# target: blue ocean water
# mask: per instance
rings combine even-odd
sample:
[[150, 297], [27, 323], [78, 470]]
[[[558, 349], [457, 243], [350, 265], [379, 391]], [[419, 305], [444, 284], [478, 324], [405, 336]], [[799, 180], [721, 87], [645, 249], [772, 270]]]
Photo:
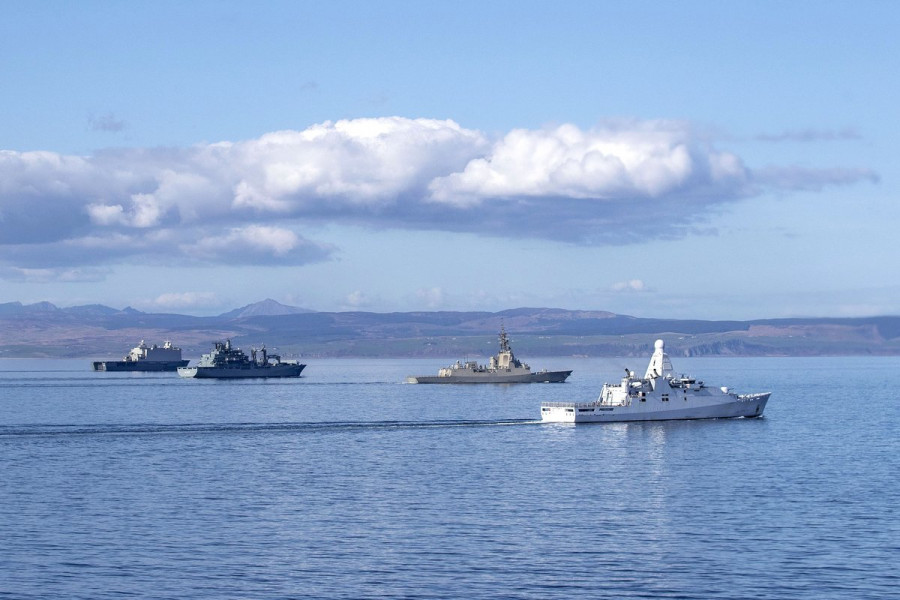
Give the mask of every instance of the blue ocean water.
[[172, 374], [92, 373], [88, 361], [0, 360], [0, 597], [17, 598], [699, 598], [896, 598], [900, 585], [898, 397], [893, 385], [899, 358], [674, 358], [676, 369], [740, 391], [773, 391], [763, 419], [564, 426], [538, 424], [540, 400], [593, 400], [604, 380], [616, 380], [625, 366], [642, 371], [646, 360], [532, 359], [535, 368], [574, 368], [570, 383], [496, 386], [403, 385], [405, 375], [433, 373], [449, 360], [312, 360], [300, 381], [185, 381]]

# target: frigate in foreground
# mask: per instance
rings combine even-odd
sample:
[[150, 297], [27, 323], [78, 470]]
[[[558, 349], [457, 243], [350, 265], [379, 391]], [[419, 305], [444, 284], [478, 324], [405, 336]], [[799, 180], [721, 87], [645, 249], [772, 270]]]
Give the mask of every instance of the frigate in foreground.
[[147, 346], [142, 339], [140, 344], [132, 349], [121, 361], [96, 361], [92, 363], [93, 371], [126, 371], [149, 372], [174, 371], [179, 367], [183, 367], [189, 364], [189, 360], [182, 358], [181, 349], [173, 346], [170, 341], [165, 341], [161, 348], [155, 344]]
[[698, 380], [674, 373], [670, 359], [664, 350], [664, 340], [656, 340], [654, 353], [643, 378], [636, 378], [634, 371], [627, 371], [619, 384], [604, 383], [598, 400], [586, 403], [564, 402], [543, 402], [540, 408], [542, 421], [562, 423], [638, 421], [746, 417], [758, 417], [762, 415], [771, 393], [738, 394], [725, 387], [710, 387]]
[[481, 365], [474, 361], [458, 362], [445, 368], [440, 369], [437, 376], [410, 376], [406, 378], [406, 383], [435, 384], [513, 383], [563, 383], [572, 371], [546, 371], [532, 372], [528, 364], [523, 363], [515, 358], [504, 327], [499, 335], [500, 349], [498, 354], [490, 357], [488, 365]]
[[178, 375], [187, 378], [213, 378], [222, 379], [288, 377], [299, 377], [306, 364], [300, 364], [296, 361], [282, 361], [279, 355], [267, 353], [264, 345], [261, 350], [252, 349], [250, 358], [239, 348], [233, 347], [229, 339], [224, 342], [216, 342], [212, 351], [207, 354], [203, 354], [196, 367], [178, 367]]

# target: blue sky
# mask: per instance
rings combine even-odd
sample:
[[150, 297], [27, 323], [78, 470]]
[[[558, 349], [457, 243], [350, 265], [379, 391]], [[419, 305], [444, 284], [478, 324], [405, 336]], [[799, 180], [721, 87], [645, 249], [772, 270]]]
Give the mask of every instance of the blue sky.
[[642, 316], [705, 319], [900, 314], [898, 177], [900, 148], [900, 5], [893, 2], [244, 2], [37, 2], [7, 3], [0, 33], [0, 302], [48, 300], [62, 306], [95, 303], [153, 311], [213, 314], [266, 298], [318, 310], [498, 310], [528, 305], [606, 311]]

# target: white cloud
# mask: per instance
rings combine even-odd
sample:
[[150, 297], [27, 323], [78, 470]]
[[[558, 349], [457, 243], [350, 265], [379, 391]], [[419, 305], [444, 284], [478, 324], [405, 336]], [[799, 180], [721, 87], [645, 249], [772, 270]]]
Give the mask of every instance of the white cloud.
[[646, 287], [643, 281], [639, 279], [632, 279], [627, 281], [617, 282], [611, 286], [611, 290], [618, 292], [640, 292], [645, 291]]
[[357, 310], [363, 308], [371, 307], [373, 304], [373, 300], [365, 293], [359, 290], [355, 290], [346, 296], [343, 302], [343, 306], [352, 310]]
[[303, 262], [315, 260], [324, 260], [332, 251], [331, 247], [306, 240], [289, 229], [255, 224], [232, 229], [226, 233], [201, 238], [194, 243], [182, 246], [185, 254], [199, 260], [211, 262], [227, 262], [233, 264], [277, 263], [281, 262], [290, 263], [299, 260]]
[[734, 154], [714, 151], [694, 137], [687, 124], [662, 121], [620, 123], [586, 131], [570, 125], [540, 131], [514, 130], [496, 144], [488, 156], [472, 160], [463, 171], [433, 181], [430, 187], [432, 201], [465, 205], [479, 202], [486, 198], [522, 196], [606, 199], [639, 197], [652, 198], [700, 187], [720, 188], [732, 196], [742, 193], [748, 173]]
[[419, 302], [427, 308], [432, 309], [438, 308], [442, 306], [444, 302], [444, 295], [443, 290], [439, 287], [433, 287], [431, 288], [422, 288], [416, 291], [416, 296]]
[[336, 250], [326, 243], [307, 240], [299, 233], [307, 223], [337, 222], [365, 226], [473, 232], [495, 236], [558, 239], [574, 243], [619, 244], [683, 236], [700, 229], [713, 206], [753, 196], [767, 189], [806, 190], [878, 180], [872, 170], [852, 168], [802, 169], [774, 165], [754, 172], [735, 154], [717, 149], [687, 123], [675, 121], [618, 121], [584, 131], [573, 125], [537, 130], [513, 130], [492, 142], [487, 135], [446, 120], [389, 117], [325, 122], [300, 131], [277, 131], [249, 141], [203, 144], [188, 148], [111, 149], [84, 158], [39, 152], [0, 151], [0, 264], [36, 268], [120, 262], [174, 262], [300, 264], [325, 260]]
[[410, 193], [423, 192], [434, 177], [462, 168], [471, 158], [488, 149], [487, 140], [480, 132], [464, 129], [452, 121], [393, 118], [347, 120], [313, 126], [303, 131], [284, 131], [267, 134], [256, 140], [231, 146], [229, 153], [241, 166], [241, 179], [235, 184], [234, 207], [278, 212], [317, 212], [343, 206], [353, 209], [377, 208], [395, 204]]
[[155, 197], [150, 194], [133, 194], [130, 199], [132, 204], [127, 214], [122, 205], [89, 204], [86, 208], [92, 222], [102, 226], [121, 225], [129, 227], [142, 228], [148, 228], [159, 224], [162, 213], [161, 208]]
[[152, 307], [160, 309], [175, 309], [216, 306], [219, 304], [216, 294], [211, 292], [171, 292], [158, 295], [151, 303]]
[[252, 225], [242, 228], [234, 228], [227, 235], [205, 238], [199, 241], [190, 249], [204, 254], [213, 254], [230, 253], [248, 250], [270, 253], [277, 256], [282, 256], [298, 245], [301, 241], [296, 234], [286, 229], [256, 225]]
[[126, 224], [128, 220], [125, 215], [123, 207], [120, 205], [88, 204], [86, 208], [92, 222], [102, 226], [118, 224]]

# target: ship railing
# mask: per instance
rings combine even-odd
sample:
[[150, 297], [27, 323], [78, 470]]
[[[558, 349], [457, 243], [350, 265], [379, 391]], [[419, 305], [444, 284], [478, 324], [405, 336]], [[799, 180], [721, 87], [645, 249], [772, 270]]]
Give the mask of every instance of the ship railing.
[[541, 407], [558, 408], [585, 408], [593, 406], [598, 403], [592, 402], [583, 403], [567, 402], [542, 402]]

